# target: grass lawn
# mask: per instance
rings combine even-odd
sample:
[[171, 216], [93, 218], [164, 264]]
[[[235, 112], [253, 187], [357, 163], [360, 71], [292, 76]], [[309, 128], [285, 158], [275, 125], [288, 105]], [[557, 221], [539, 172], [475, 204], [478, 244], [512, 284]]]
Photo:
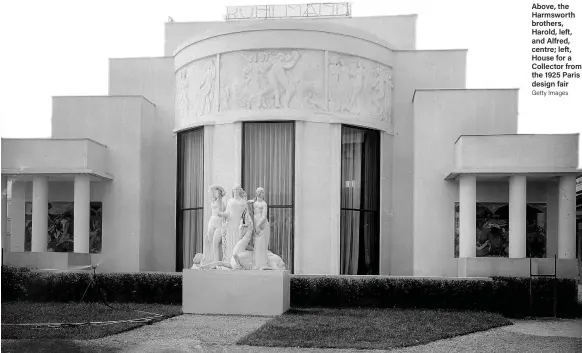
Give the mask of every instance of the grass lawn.
[[130, 330], [147, 324], [145, 323], [118, 323], [109, 325], [50, 328], [45, 327], [17, 326], [8, 326], [4, 324], [37, 323], [75, 323], [113, 321], [134, 319], [153, 316], [154, 315], [135, 311], [140, 310], [165, 316], [154, 321], [159, 321], [182, 313], [180, 305], [141, 304], [131, 303], [114, 303], [110, 304], [115, 310], [100, 303], [61, 303], [49, 302], [45, 303], [31, 302], [8, 302], [1, 304], [2, 313], [1, 318], [2, 325], [1, 330], [2, 339], [66, 339], [75, 340], [92, 339], [106, 336]]
[[511, 324], [509, 320], [497, 314], [481, 312], [410, 309], [313, 309], [292, 309], [287, 313], [268, 322], [256, 331], [238, 341], [237, 344], [242, 345], [281, 347], [300, 347], [370, 349], [387, 349], [424, 344], [437, 340]]

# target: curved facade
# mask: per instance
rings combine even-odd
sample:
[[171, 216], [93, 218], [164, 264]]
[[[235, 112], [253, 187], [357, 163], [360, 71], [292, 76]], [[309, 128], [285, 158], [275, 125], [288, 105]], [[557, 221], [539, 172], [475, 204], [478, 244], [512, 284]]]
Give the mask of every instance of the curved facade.
[[175, 131], [211, 124], [228, 124], [239, 121], [281, 119], [333, 123], [348, 123], [392, 133], [391, 110], [393, 83], [393, 51], [380, 41], [336, 32], [291, 27], [273, 28], [256, 26], [252, 29], [226, 32], [193, 40], [182, 45], [175, 53], [176, 83], [176, 116]]
[[[377, 132], [376, 150], [368, 153], [370, 158], [374, 158], [378, 176], [368, 188], [376, 194], [380, 193], [379, 164], [387, 161], [391, 152], [387, 148], [380, 152], [380, 140], [386, 140], [393, 132], [392, 114], [394, 53], [387, 44], [371, 35], [342, 26], [274, 25], [268, 22], [246, 28], [205, 34], [184, 43], [175, 52], [176, 85], [175, 94], [175, 129], [176, 133], [204, 127], [204, 191], [214, 183], [229, 188], [237, 184], [252, 188], [273, 184], [270, 191], [277, 192], [284, 183], [287, 213], [273, 212], [272, 217], [285, 218], [288, 224], [282, 226], [282, 241], [287, 244], [279, 249], [291, 269], [298, 273], [341, 273], [341, 196], [360, 198], [361, 186], [361, 175], [349, 177], [355, 180], [342, 180], [342, 125]], [[379, 205], [375, 205], [367, 222], [375, 225], [370, 237], [375, 244], [379, 242]], [[290, 170], [273, 183], [268, 165], [291, 164]], [[253, 142], [244, 139], [252, 139], [263, 148], [287, 148], [287, 153], [277, 155], [251, 151]], [[375, 265], [365, 265], [370, 274], [379, 274], [379, 249], [377, 245], [369, 251]], [[276, 122], [289, 126], [288, 133], [275, 137], [272, 128]], [[351, 216], [356, 223], [365, 222], [359, 211], [353, 208]], [[345, 264], [346, 270], [358, 272], [358, 266]], [[281, 141], [265, 141], [274, 139], [293, 140], [280, 147]], [[244, 181], [250, 177], [256, 178], [255, 186]], [[209, 218], [209, 211], [204, 211], [204, 225]], [[359, 242], [359, 239], [344, 239], [344, 242]], [[360, 151], [355, 160], [361, 159], [364, 153]], [[246, 190], [251, 196], [255, 190]], [[206, 195], [205, 204], [211, 202]], [[254, 128], [255, 132], [243, 132]]]

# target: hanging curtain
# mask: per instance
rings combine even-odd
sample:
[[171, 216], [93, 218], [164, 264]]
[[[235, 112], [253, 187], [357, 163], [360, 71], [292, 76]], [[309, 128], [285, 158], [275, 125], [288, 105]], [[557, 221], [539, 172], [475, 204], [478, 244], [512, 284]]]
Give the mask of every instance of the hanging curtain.
[[341, 199], [340, 230], [340, 260], [341, 274], [379, 274], [379, 200], [379, 132], [370, 130], [342, 126]]
[[256, 188], [261, 187], [265, 188], [265, 200], [268, 206], [268, 217], [270, 224], [270, 235], [269, 250], [282, 257], [288, 270], [293, 271], [293, 235], [294, 195], [293, 191], [294, 185], [294, 122], [270, 122], [268, 123], [245, 123], [243, 138], [243, 186], [250, 199], [255, 197]]
[[201, 253], [203, 249], [203, 204], [204, 200], [203, 183], [203, 128], [190, 131], [179, 134], [179, 150], [178, 183], [179, 191], [178, 209], [179, 225], [177, 269], [190, 268], [193, 263], [193, 258], [196, 253]]

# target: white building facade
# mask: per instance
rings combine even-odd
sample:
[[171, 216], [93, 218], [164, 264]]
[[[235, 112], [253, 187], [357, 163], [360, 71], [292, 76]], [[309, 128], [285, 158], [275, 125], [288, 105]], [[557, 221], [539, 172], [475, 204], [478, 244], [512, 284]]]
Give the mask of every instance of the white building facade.
[[178, 271], [191, 266], [194, 254], [202, 251], [202, 241], [211, 212], [209, 187], [216, 183], [229, 191], [240, 184], [252, 198], [257, 187], [265, 188], [271, 226], [271, 251], [280, 255], [294, 274], [321, 274], [459, 276], [528, 275], [532, 256], [536, 272], [553, 271], [556, 255], [559, 276], [576, 276], [576, 177], [582, 174], [578, 168], [578, 135], [517, 135], [517, 90], [466, 89], [466, 50], [417, 50], [415, 41], [417, 16], [394, 16], [230, 21], [165, 24], [165, 57], [110, 60], [108, 97], [53, 97], [52, 139], [2, 139], [2, 189], [11, 179], [10, 238], [3, 227], [5, 263], [35, 267], [69, 267], [89, 261], [100, 262], [104, 271]]

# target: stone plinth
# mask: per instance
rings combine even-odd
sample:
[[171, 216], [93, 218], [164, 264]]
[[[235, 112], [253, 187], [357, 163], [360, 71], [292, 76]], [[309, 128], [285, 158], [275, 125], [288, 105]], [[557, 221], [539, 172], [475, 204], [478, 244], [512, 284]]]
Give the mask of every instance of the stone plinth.
[[280, 315], [288, 310], [290, 305], [290, 277], [288, 271], [242, 271], [198, 270], [184, 269], [183, 274], [183, 312], [194, 314], [227, 314], [269, 316]]

